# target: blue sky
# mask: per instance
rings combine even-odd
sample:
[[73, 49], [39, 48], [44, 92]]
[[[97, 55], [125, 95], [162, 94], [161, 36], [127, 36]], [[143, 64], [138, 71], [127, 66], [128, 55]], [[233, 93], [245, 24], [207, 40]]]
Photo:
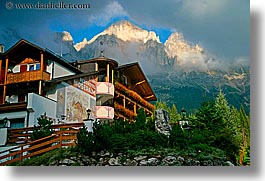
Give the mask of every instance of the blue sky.
[[[93, 0], [87, 1], [77, 0], [78, 1], [67, 0], [63, 1], [66, 3], [90, 3], [90, 9], [67, 10], [63, 9], [44, 10], [36, 9], [16, 9], [14, 4], [23, 3], [31, 3], [36, 4], [38, 1], [13, 0], [13, 8], [10, 9], [6, 8], [6, 4], [10, 0], [0, 0], [0, 43], [5, 44], [7, 47], [15, 43], [16, 39], [24, 38], [41, 45], [49, 47], [49, 42], [50, 38], [54, 32], [66, 30], [72, 34], [75, 44], [81, 41], [85, 38], [89, 39], [102, 31], [112, 23], [122, 19], [126, 19], [146, 29], [155, 31], [163, 43], [171, 33], [176, 31], [182, 33], [185, 39], [195, 44], [199, 44], [212, 54], [225, 59], [232, 60], [239, 57], [249, 57], [250, 51], [250, 13], [249, 0], [162, 0]], [[58, 3], [58, 0], [46, 1], [43, 0], [38, 2], [45, 3], [49, 2]]]

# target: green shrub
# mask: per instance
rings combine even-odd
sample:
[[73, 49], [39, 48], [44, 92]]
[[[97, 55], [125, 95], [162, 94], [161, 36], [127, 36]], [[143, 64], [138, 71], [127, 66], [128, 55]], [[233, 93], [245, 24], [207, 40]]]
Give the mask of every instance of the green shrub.
[[126, 135], [127, 147], [130, 149], [139, 150], [137, 149], [150, 148], [148, 147], [158, 148], [167, 146], [167, 143], [168, 141], [166, 136], [153, 131], [144, 131], [140, 130], [133, 133], [128, 134]]
[[134, 125], [135, 124], [136, 131], [137, 130], [145, 130], [146, 126], [146, 115], [143, 108], [141, 108], [137, 111], [137, 115], [136, 117]]
[[87, 126], [83, 126], [79, 131], [77, 135], [77, 143], [76, 141], [78, 151], [83, 154], [90, 155], [91, 155], [94, 150], [94, 143], [95, 139], [92, 132], [88, 132], [87, 128], [85, 127]]
[[176, 147], [181, 148], [179, 149], [183, 149], [186, 147], [187, 141], [187, 137], [186, 139], [183, 131], [180, 127], [179, 125], [175, 124], [174, 124], [170, 133], [169, 140], [169, 146], [173, 148]]
[[114, 134], [113, 127], [108, 124], [94, 124], [93, 130], [94, 142], [94, 147], [95, 151], [108, 150], [110, 149], [111, 145], [111, 141], [110, 137]]
[[51, 129], [52, 121], [50, 121], [47, 117], [45, 113], [44, 115], [41, 115], [38, 119], [37, 117], [38, 122], [38, 126], [34, 126], [33, 133], [32, 132], [31, 137], [32, 141], [37, 140], [41, 138], [43, 138], [51, 135], [54, 131]]

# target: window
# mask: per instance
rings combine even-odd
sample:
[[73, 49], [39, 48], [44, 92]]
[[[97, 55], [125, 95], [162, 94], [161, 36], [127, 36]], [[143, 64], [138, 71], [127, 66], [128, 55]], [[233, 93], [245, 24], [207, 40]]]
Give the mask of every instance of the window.
[[40, 70], [40, 63], [36, 63], [38, 64], [29, 64], [28, 67], [28, 71]]
[[27, 70], [27, 65], [20, 65], [20, 72], [26, 72]]
[[36, 64], [36, 70], [40, 70], [40, 64]]
[[122, 78], [123, 79], [122, 82], [125, 86], [126, 85], [128, 84], [127, 78], [124, 74]]
[[4, 120], [0, 120], [0, 128], [3, 128], [4, 126]]
[[10, 127], [13, 128], [24, 128], [24, 126], [25, 118], [18, 118], [16, 119], [12, 119], [8, 120], [10, 121]]
[[34, 69], [34, 65], [29, 65], [29, 71], [33, 71]]

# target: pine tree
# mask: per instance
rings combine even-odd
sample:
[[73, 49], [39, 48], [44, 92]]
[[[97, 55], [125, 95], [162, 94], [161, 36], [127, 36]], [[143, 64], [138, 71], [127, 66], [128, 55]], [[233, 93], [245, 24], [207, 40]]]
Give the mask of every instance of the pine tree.
[[176, 123], [180, 120], [180, 116], [178, 112], [177, 108], [175, 104], [173, 104], [171, 109], [169, 113], [170, 117], [170, 122], [172, 123]]
[[47, 118], [46, 113], [43, 115], [41, 115], [38, 119], [37, 117], [38, 122], [38, 126], [34, 126], [33, 133], [32, 132], [31, 137], [32, 141], [42, 138], [46, 137], [52, 134], [54, 131], [51, 129], [52, 121], [51, 121]]
[[136, 115], [135, 123], [134, 123], [136, 127], [137, 130], [144, 130], [146, 127], [146, 115], [143, 108], [140, 108], [137, 112], [137, 117]]

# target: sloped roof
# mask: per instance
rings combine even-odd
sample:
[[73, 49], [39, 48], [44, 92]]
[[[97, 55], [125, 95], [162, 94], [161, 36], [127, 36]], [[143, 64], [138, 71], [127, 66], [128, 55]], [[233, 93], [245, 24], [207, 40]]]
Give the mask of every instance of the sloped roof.
[[99, 73], [96, 71], [94, 72], [84, 73], [75, 75], [63, 76], [64, 77], [54, 78], [56, 79], [45, 81], [48, 83], [59, 83], [65, 81], [73, 80], [74, 79], [87, 77], [96, 75]]
[[71, 63], [74, 64], [83, 64], [92, 63], [101, 62], [105, 62], [112, 65], [113, 67], [117, 67], [118, 66], [118, 62], [116, 60], [112, 59], [102, 56], [98, 57], [92, 59], [86, 60], [81, 60]]
[[130, 87], [131, 90], [133, 90], [141, 95], [145, 100], [150, 101], [156, 101], [157, 99], [157, 98], [152, 89], [147, 79], [138, 62], [134, 62], [136, 63], [133, 63], [122, 65], [116, 68], [116, 70], [122, 71], [125, 75], [131, 79], [133, 83]]
[[[44, 59], [46, 60], [51, 59], [49, 60], [53, 60], [59, 64], [60, 64], [72, 71], [76, 73], [80, 73], [82, 72], [73, 66], [66, 60], [64, 58], [57, 55], [53, 52], [46, 48], [41, 48], [41, 47], [26, 40], [22, 39], [21, 39], [4, 53], [5, 54], [1, 55], [9, 59], [9, 65], [15, 65], [27, 58], [32, 58], [36, 60], [40, 60], [40, 53], [42, 52], [44, 55]], [[30, 55], [31, 57], [28, 56]]]

